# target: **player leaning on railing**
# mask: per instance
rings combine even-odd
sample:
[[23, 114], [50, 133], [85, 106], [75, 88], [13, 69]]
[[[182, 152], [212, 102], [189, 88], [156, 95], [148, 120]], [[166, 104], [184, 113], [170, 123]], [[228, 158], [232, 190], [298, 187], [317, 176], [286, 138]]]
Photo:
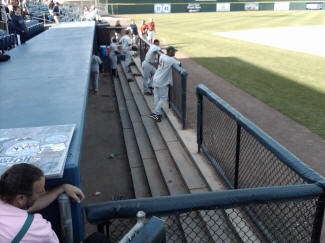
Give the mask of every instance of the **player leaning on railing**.
[[166, 50], [168, 55], [162, 54], [160, 55], [158, 68], [153, 78], [154, 92], [154, 108], [153, 112], [150, 116], [154, 121], [161, 122], [161, 109], [163, 105], [168, 99], [169, 85], [173, 85], [172, 74], [172, 66], [175, 64], [180, 66], [180, 62], [174, 58], [175, 54], [177, 50], [173, 46], [169, 46]]
[[[155, 62], [155, 58], [159, 51], [161, 50], [159, 46], [159, 40], [155, 39], [153, 45], [151, 45], [148, 51], [142, 64], [143, 74], [143, 93], [146, 95], [151, 95], [153, 94], [151, 90], [152, 89], [153, 81], [153, 77], [156, 71]], [[148, 81], [149, 77], [151, 79]]]

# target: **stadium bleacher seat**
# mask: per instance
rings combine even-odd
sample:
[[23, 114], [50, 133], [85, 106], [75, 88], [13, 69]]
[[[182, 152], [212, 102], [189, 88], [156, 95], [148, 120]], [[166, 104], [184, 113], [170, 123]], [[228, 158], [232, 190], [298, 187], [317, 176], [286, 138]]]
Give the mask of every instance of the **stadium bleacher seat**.
[[0, 50], [3, 54], [4, 52], [5, 51], [14, 48], [16, 44], [16, 35], [12, 34], [8, 35], [6, 31], [0, 30]]

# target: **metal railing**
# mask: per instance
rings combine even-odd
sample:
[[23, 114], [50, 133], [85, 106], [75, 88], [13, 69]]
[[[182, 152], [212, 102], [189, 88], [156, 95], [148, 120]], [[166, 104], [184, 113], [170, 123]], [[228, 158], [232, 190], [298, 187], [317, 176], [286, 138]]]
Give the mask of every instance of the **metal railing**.
[[317, 242], [320, 232], [315, 225], [323, 219], [319, 216], [315, 217], [320, 212], [319, 198], [323, 193], [322, 188], [314, 184], [297, 185], [243, 189], [173, 196], [169, 196], [108, 202], [85, 206], [86, 215], [89, 222], [98, 225], [99, 231], [106, 233], [112, 242], [117, 242], [131, 228], [135, 221], [135, 216], [138, 210], [144, 210], [148, 216], [158, 216], [165, 221], [166, 237], [166, 242], [269, 242]]
[[[197, 136], [198, 150], [203, 152], [230, 188], [242, 188], [265, 187], [306, 184], [313, 183], [324, 187], [324, 178], [303, 163], [296, 157], [279, 144], [208, 89], [205, 85], [200, 84], [196, 89], [197, 101]], [[266, 214], [262, 217], [257, 217], [262, 211], [258, 209], [247, 207], [247, 211], [250, 215], [252, 219], [257, 219], [258, 225], [270, 232], [274, 231], [269, 237], [270, 239], [277, 238], [280, 230], [285, 227], [289, 219], [283, 214], [294, 215], [298, 211], [303, 211], [305, 206], [289, 203], [283, 203], [282, 207], [278, 208], [279, 213], [270, 215]], [[268, 225], [275, 220], [279, 223], [275, 230]], [[322, 222], [320, 220], [320, 226], [316, 224], [308, 231], [317, 231], [316, 229], [321, 226]], [[318, 221], [317, 217], [323, 217], [323, 211], [316, 217], [313, 212], [314, 222]], [[323, 199], [318, 198], [318, 204], [313, 206], [314, 209], [318, 205], [323, 209], [324, 205], [319, 204]], [[283, 240], [287, 239], [291, 233], [283, 232]], [[321, 234], [319, 230], [317, 234]], [[299, 240], [295, 242], [303, 242]]]
[[324, 215], [325, 197], [324, 191], [325, 179], [302, 162], [218, 97], [203, 85], [199, 85], [196, 89], [198, 109], [197, 138], [199, 151], [203, 152], [225, 180], [230, 189], [225, 191], [212, 192], [119, 201], [101, 203], [85, 206], [86, 215], [89, 222], [98, 225], [98, 230], [107, 234], [113, 243], [117, 241], [133, 226], [136, 214], [139, 210], [145, 211], [147, 216], [158, 216], [165, 221], [166, 234], [167, 242], [297, 242], [320, 242], [322, 224]]
[[[169, 89], [169, 94], [168, 98], [169, 108], [171, 108], [181, 122], [184, 130], [186, 126], [186, 99], [187, 77], [187, 72], [183, 69], [177, 65], [173, 65], [172, 69], [173, 81], [173, 85]], [[141, 62], [143, 62], [148, 51], [150, 47], [150, 43], [145, 40], [140, 36], [139, 50]], [[156, 63], [156, 69], [158, 66], [158, 61], [154, 63]], [[159, 55], [163, 53], [160, 51]]]

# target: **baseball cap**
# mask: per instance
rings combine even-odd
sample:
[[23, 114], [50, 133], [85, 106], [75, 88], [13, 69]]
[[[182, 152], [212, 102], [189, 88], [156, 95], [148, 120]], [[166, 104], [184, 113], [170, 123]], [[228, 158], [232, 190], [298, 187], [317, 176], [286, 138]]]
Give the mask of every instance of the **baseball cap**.
[[166, 49], [167, 53], [169, 51], [179, 51], [174, 47], [172, 46], [168, 46]]

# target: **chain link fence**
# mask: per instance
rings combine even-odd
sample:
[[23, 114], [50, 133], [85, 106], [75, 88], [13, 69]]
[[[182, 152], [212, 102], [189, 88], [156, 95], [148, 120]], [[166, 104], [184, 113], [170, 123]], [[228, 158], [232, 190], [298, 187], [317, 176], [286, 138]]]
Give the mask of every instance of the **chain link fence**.
[[[243, 189], [178, 196], [163, 197], [143, 199], [136, 199], [125, 201], [110, 202], [100, 209], [93, 206], [85, 209], [88, 220], [95, 222], [105, 219], [106, 231], [101, 230], [107, 234], [112, 242], [118, 242], [132, 227], [135, 223], [136, 210], [146, 211], [149, 217], [154, 215], [165, 221], [166, 242], [238, 242], [290, 242], [294, 243], [311, 242], [316, 242], [314, 228], [318, 207], [318, 197], [323, 193], [321, 188], [314, 185], [297, 185], [293, 186], [283, 186], [275, 188]], [[94, 220], [94, 210], [97, 215]]]
[[[173, 110], [175, 114], [181, 122], [184, 130], [186, 126], [186, 93], [187, 75], [186, 71], [178, 66], [174, 65], [172, 68], [173, 85], [169, 87], [169, 98], [168, 96], [169, 107]], [[148, 51], [150, 47], [150, 45], [147, 41], [140, 37], [139, 49], [141, 62], [143, 62]], [[155, 67], [158, 68], [158, 59], [155, 63]]]
[[[280, 145], [218, 97], [203, 85], [199, 85], [196, 90], [197, 96], [198, 112], [197, 117], [198, 121], [197, 134], [198, 149], [203, 152], [229, 187], [234, 189], [292, 185], [323, 182], [323, 178], [304, 164], [297, 158]], [[278, 222], [267, 230], [265, 236], [270, 238], [270, 242], [275, 237], [280, 237], [280, 242], [309, 242], [304, 234], [300, 235], [300, 231], [292, 230], [292, 226], [287, 226], [296, 224], [296, 227], [312, 232], [312, 223], [306, 219], [315, 217], [315, 202], [300, 204], [298, 203], [288, 202], [278, 206], [273, 206], [272, 213], [265, 213], [271, 210], [265, 211], [265, 206], [257, 207], [248, 207], [246, 208], [251, 217], [259, 222], [263, 222], [263, 227], [269, 225], [273, 222]], [[297, 213], [306, 212], [301, 218], [296, 218]]]
[[[200, 85], [197, 89], [198, 99], [198, 141], [199, 149], [202, 150], [225, 180], [230, 188], [249, 188], [267, 186], [272, 186], [302, 184], [309, 183], [310, 179], [305, 176], [303, 171], [306, 167], [302, 162], [249, 121], [218, 97], [214, 95], [209, 95], [209, 91], [204, 85]], [[317, 174], [313, 170], [311, 173]]]
[[166, 242], [257, 242], [280, 242], [287, 243], [320, 242], [321, 233], [325, 202], [324, 188], [325, 184], [325, 179], [307, 166], [218, 97], [203, 85], [199, 85], [196, 90], [198, 109], [198, 124], [197, 137], [198, 147], [215, 167], [219, 174], [224, 178], [229, 190], [213, 192], [128, 200], [89, 205], [85, 207], [86, 214], [88, 221], [99, 225], [99, 230], [106, 233], [112, 242], [117, 242], [134, 226], [136, 213], [141, 210], [145, 212], [147, 216], [157, 216], [165, 221], [166, 235]]
[[[279, 242], [287, 243], [320, 242], [322, 223], [324, 214], [325, 198], [324, 191], [325, 179], [302, 162], [203, 85], [199, 85], [196, 89], [197, 101], [197, 136], [198, 150], [203, 152], [230, 189], [223, 191], [127, 200], [85, 206], [86, 214], [88, 221], [99, 225], [99, 230], [106, 233], [112, 242], [117, 242], [135, 225], [136, 213], [141, 210], [145, 212], [147, 216], [157, 216], [165, 221], [166, 235], [166, 242]], [[170, 94], [177, 104], [181, 102], [180, 96], [176, 97], [182, 90], [181, 85], [174, 85], [175, 93]], [[140, 57], [144, 58], [148, 47], [145, 42], [141, 43], [140, 39]], [[180, 79], [174, 79], [174, 83], [180, 84]]]

